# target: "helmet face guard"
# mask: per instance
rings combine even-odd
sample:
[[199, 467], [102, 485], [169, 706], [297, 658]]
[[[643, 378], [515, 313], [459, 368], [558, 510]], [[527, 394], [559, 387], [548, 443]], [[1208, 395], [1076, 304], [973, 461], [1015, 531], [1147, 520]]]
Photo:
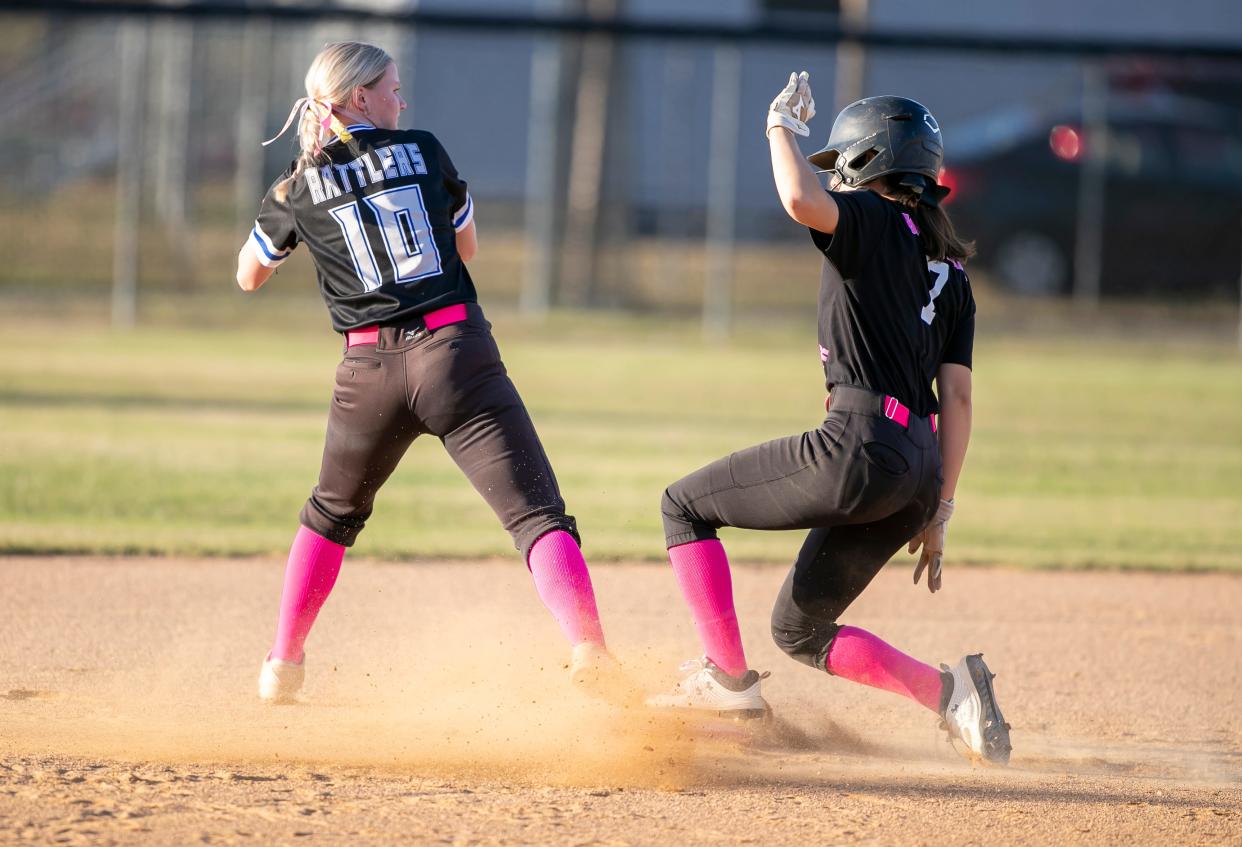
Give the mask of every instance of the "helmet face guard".
[[807, 158], [817, 168], [837, 175], [846, 186], [854, 187], [891, 174], [902, 174], [900, 184], [918, 197], [920, 202], [936, 207], [950, 191], [937, 183], [943, 159], [943, 147], [938, 123], [928, 110], [916, 101], [894, 96], [877, 96], [857, 101], [844, 108], [834, 122], [826, 147]]

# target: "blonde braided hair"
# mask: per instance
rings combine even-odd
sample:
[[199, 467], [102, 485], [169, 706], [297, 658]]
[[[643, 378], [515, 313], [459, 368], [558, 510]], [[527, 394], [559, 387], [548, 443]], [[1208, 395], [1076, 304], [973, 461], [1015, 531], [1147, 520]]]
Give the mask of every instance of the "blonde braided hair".
[[335, 108], [348, 106], [356, 87], [371, 87], [381, 79], [393, 61], [387, 52], [375, 45], [352, 41], [327, 44], [316, 56], [305, 77], [306, 96], [295, 103], [285, 126], [277, 136], [264, 144], [271, 143], [288, 129], [300, 108], [301, 112], [298, 130], [299, 152], [291, 176], [277, 187], [277, 197], [283, 200], [290, 184], [309, 168], [318, 166], [326, 160], [323, 154], [324, 141], [333, 134], [348, 144], [354, 139], [334, 112]]

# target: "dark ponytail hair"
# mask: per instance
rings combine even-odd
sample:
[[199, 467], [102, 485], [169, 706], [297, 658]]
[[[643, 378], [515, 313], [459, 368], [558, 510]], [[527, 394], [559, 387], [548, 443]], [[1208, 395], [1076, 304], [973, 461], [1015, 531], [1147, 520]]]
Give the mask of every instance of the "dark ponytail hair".
[[966, 261], [976, 254], [975, 242], [961, 239], [948, 215], [939, 205], [929, 204], [906, 186], [900, 183], [901, 175], [895, 174], [881, 179], [884, 196], [896, 202], [911, 213], [919, 230], [918, 236], [922, 250], [930, 259]]

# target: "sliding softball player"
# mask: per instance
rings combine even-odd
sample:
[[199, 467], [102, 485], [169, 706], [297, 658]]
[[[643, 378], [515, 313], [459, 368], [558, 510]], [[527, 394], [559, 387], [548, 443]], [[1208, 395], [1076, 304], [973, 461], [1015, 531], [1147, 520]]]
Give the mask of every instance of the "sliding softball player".
[[834, 123], [827, 146], [809, 160], [831, 176], [826, 192], [795, 142], [815, 112], [807, 73], [792, 76], [769, 110], [767, 130], [777, 191], [790, 218], [809, 228], [812, 242], [824, 257], [819, 300], [819, 351], [829, 391], [827, 416], [818, 428], [734, 453], [670, 485], [661, 503], [669, 557], [702, 643], [704, 656], [682, 666], [687, 675], [671, 693], [649, 699], [654, 706], [710, 710], [745, 718], [765, 714], [760, 675], [747, 666], [733, 603], [729, 566], [717, 529], [810, 530], [776, 600], [770, 628], [777, 644], [793, 659], [834, 676], [901, 694], [940, 716], [952, 739], [960, 739], [975, 757], [1007, 763], [1012, 745], [982, 655], [969, 655], [942, 671], [904, 654], [869, 632], [838, 620], [898, 549], [922, 550], [913, 576], [916, 584], [925, 571], [929, 590], [939, 590], [945, 535], [971, 429], [971, 378], [975, 306], [964, 264], [974, 247], [958, 237], [940, 202], [949, 192], [937, 183], [943, 152], [940, 128], [929, 111], [912, 100], [891, 96], [867, 98], [845, 107]]

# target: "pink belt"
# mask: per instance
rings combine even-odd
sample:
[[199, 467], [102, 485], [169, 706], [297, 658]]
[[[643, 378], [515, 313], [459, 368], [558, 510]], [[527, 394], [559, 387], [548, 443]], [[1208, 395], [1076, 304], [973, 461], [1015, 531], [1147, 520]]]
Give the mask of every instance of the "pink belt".
[[[885, 417], [904, 427], [908, 427], [911, 414], [909, 408], [903, 404], [896, 398], [886, 394], [883, 398], [884, 405], [883, 412]], [[929, 418], [932, 431], [937, 432], [937, 416], [933, 415]], [[830, 408], [831, 400], [830, 396], [825, 399], [826, 410]]]
[[[427, 330], [434, 330], [444, 326], [463, 321], [467, 319], [467, 309], [465, 304], [456, 304], [425, 313], [421, 318]], [[367, 327], [346, 331], [347, 347], [369, 344], [377, 344], [380, 328], [377, 324]]]

